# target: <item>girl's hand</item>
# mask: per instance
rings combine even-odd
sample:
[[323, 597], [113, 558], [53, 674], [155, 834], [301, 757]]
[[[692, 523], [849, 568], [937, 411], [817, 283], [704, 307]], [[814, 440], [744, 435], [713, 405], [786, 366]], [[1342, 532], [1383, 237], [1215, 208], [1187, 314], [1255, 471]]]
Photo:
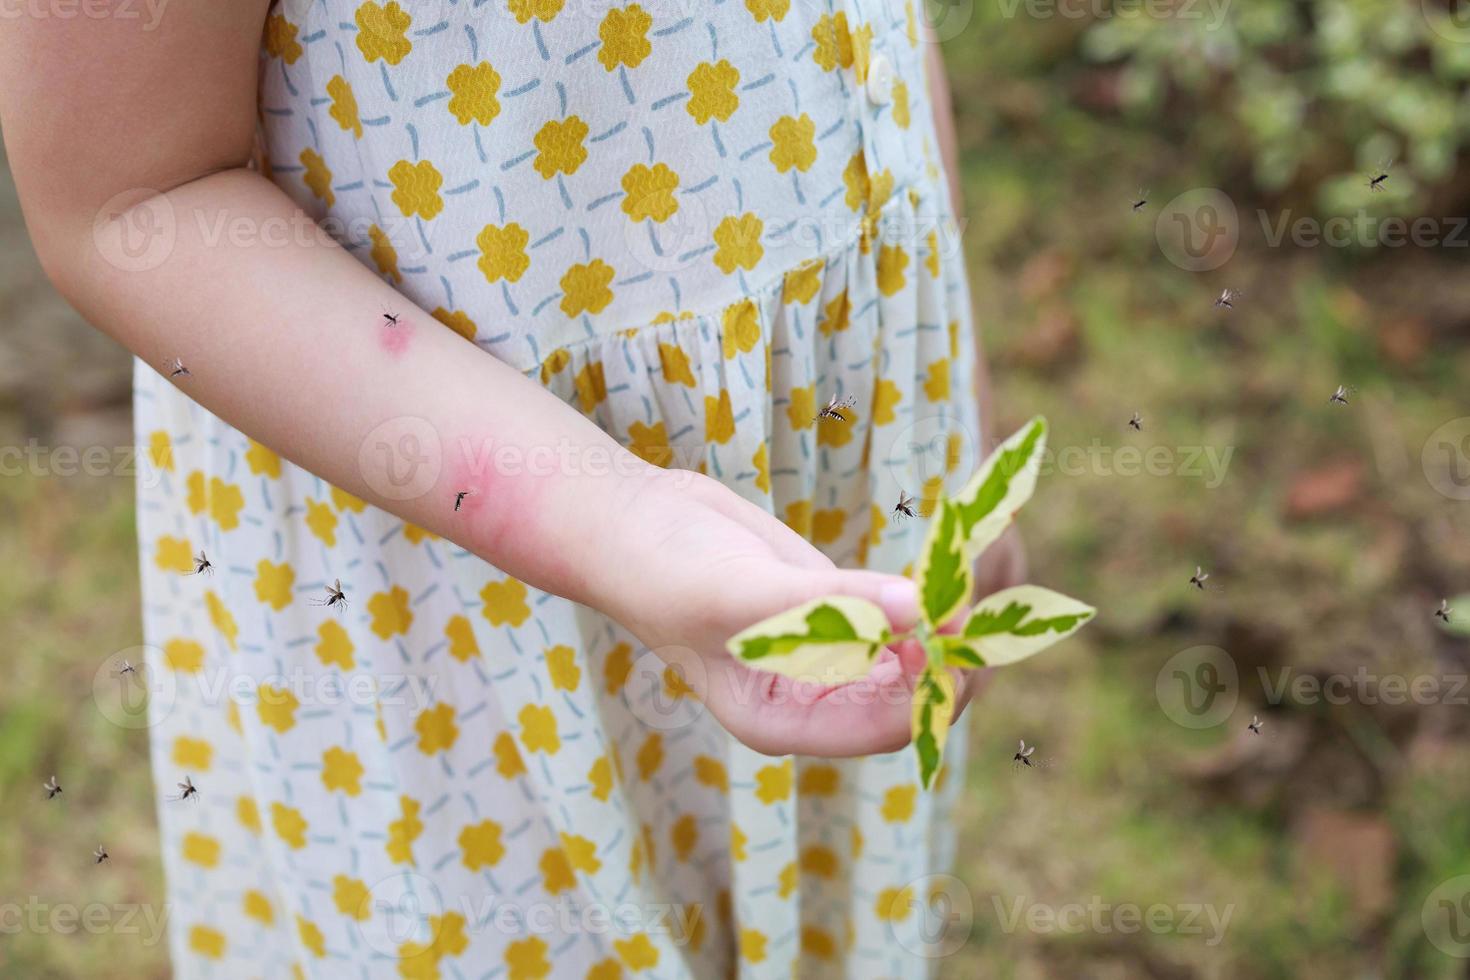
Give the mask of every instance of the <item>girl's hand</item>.
[[922, 666], [923, 652], [911, 642], [881, 653], [873, 672], [865, 680], [833, 688], [752, 670], [726, 652], [727, 639], [753, 623], [816, 597], [839, 594], [866, 598], [884, 609], [895, 632], [910, 629], [917, 619], [917, 590], [908, 578], [867, 571], [840, 570], [816, 548], [770, 514], [711, 479], [686, 471], [657, 471], [618, 507], [619, 525], [610, 534], [619, 545], [605, 549], [617, 563], [604, 574], [592, 603], [623, 625], [661, 659], [681, 670], [685, 681], [715, 717], [737, 739], [760, 752], [774, 755], [849, 756], [895, 751], [910, 741], [912, 680]]

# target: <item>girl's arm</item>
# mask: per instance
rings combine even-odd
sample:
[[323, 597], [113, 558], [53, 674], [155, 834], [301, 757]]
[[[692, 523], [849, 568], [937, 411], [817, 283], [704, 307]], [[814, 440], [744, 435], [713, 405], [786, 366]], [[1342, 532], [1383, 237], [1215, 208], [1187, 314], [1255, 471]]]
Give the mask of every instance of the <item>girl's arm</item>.
[[[895, 577], [840, 570], [770, 515], [704, 477], [653, 469], [619, 447], [598, 427], [535, 383], [438, 324], [322, 234], [280, 189], [247, 168], [256, 125], [257, 53], [268, 0], [199, 0], [168, 6], [156, 27], [124, 17], [9, 19], [0, 33], [0, 114], [7, 150], [37, 253], [56, 287], [94, 324], [164, 373], [177, 357], [191, 373], [172, 380], [219, 417], [334, 485], [451, 540], [534, 586], [585, 603], [614, 617], [666, 660], [679, 664], [711, 710], [735, 735], [765, 751], [854, 755], [902, 746], [909, 729], [905, 672], [892, 666], [875, 678], [879, 697], [836, 698], [760, 684], [723, 652], [724, 639], [751, 623], [823, 593], [848, 593], [879, 601], [902, 630], [917, 608], [912, 586]], [[396, 435], [428, 426], [442, 449], [439, 472], [403, 496]], [[503, 446], [557, 461], [542, 472], [495, 464]], [[139, 257], [112, 246], [123, 228], [156, 232]], [[455, 512], [454, 499], [465, 488], [474, 491]], [[384, 310], [400, 316], [397, 328], [383, 321]]]

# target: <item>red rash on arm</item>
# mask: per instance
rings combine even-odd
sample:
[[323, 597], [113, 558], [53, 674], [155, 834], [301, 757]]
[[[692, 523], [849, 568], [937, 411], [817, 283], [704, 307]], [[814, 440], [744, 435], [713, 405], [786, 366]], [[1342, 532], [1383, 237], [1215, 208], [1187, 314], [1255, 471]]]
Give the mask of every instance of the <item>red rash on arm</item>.
[[409, 322], [402, 320], [396, 324], [384, 321], [379, 328], [379, 342], [381, 347], [391, 356], [395, 358], [400, 357], [408, 348], [412, 339], [414, 328]]

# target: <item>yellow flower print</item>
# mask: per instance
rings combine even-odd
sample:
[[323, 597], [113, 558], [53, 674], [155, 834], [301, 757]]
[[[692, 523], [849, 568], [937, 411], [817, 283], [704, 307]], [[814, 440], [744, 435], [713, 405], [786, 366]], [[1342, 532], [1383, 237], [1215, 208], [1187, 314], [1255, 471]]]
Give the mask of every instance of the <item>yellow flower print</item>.
[[571, 357], [570, 351], [564, 348], [560, 348], [551, 352], [542, 362], [540, 374], [542, 385], [547, 384], [552, 377], [560, 373], [570, 363]]
[[958, 432], [952, 432], [947, 436], [946, 447], [946, 473], [952, 473], [957, 469], [961, 461], [965, 444], [963, 436]]
[[249, 447], [245, 454], [245, 459], [252, 475], [263, 475], [273, 479], [279, 479], [282, 472], [282, 461], [278, 454], [261, 444], [253, 440], [249, 440]]
[[762, 767], [756, 773], [756, 796], [764, 804], [771, 805], [790, 796], [792, 786], [793, 764], [789, 758], [779, 763]]
[[761, 930], [749, 928], [739, 930], [739, 945], [741, 958], [752, 964], [758, 964], [766, 960], [767, 954], [767, 937]]
[[662, 676], [665, 697], [672, 701], [688, 696], [692, 698], [695, 694], [694, 688], [687, 683], [681, 668], [670, 665], [664, 668]]
[[698, 826], [693, 814], [685, 814], [674, 823], [671, 829], [671, 839], [673, 850], [677, 859], [682, 862], [688, 862], [698, 841]]
[[852, 66], [854, 57], [851, 36], [845, 11], [840, 11], [833, 15], [823, 15], [811, 31], [811, 36], [816, 45], [813, 54], [815, 62], [825, 70], [831, 71], [840, 66], [845, 69]]
[[413, 621], [414, 617], [408, 606], [409, 598], [408, 592], [400, 586], [393, 586], [389, 591], [377, 593], [371, 596], [366, 606], [371, 617], [371, 629], [376, 635], [385, 640], [395, 635], [406, 634]]
[[356, 513], [362, 513], [365, 509], [365, 503], [358, 498], [333, 486], [331, 493], [332, 504], [340, 511], [350, 510]]
[[931, 277], [937, 279], [941, 274], [939, 244], [936, 230], [931, 230], [927, 235], [923, 262]]
[[612, 767], [609, 758], [605, 755], [598, 758], [593, 764], [588, 773], [588, 779], [592, 789], [592, 796], [600, 801], [605, 802], [609, 799], [613, 783]]
[[731, 822], [731, 838], [730, 851], [732, 860], [736, 862], [743, 862], [748, 856], [746, 848], [748, 837], [738, 825]]
[[600, 961], [592, 966], [586, 975], [585, 980], [623, 980], [622, 966], [617, 959], [609, 958]]
[[500, 582], [490, 582], [484, 586], [479, 594], [483, 604], [482, 615], [493, 625], [509, 625], [515, 627], [522, 625], [530, 616], [526, 586], [517, 579], [508, 578]]
[[745, 0], [747, 8], [758, 23], [769, 19], [779, 22], [783, 20], [789, 9], [790, 0]]
[[840, 863], [836, 854], [828, 848], [820, 845], [812, 845], [802, 851], [800, 857], [800, 866], [802, 871], [808, 874], [825, 878], [831, 878], [835, 876]]
[[819, 330], [825, 337], [847, 330], [850, 325], [850, 304], [848, 292], [844, 289], [823, 307], [823, 314], [818, 323]]
[[226, 938], [223, 933], [210, 927], [202, 925], [191, 926], [188, 936], [188, 945], [190, 950], [211, 959], [221, 959], [226, 947]]
[[846, 512], [841, 509], [823, 509], [815, 511], [811, 538], [814, 543], [821, 544], [831, 544], [838, 540], [842, 535], [845, 526]]
[[364, 921], [371, 917], [372, 910], [369, 889], [363, 881], [343, 874], [339, 874], [333, 877], [333, 902], [338, 911], [349, 918], [359, 921]]
[[725, 444], [734, 436], [735, 428], [732, 403], [728, 389], [721, 389], [719, 397], [705, 396], [705, 427], [706, 441], [710, 443]]
[[814, 385], [792, 388], [789, 394], [789, 402], [786, 410], [789, 423], [794, 430], [802, 430], [813, 426], [817, 411]]
[[809, 540], [812, 534], [813, 514], [813, 506], [811, 500], [798, 500], [790, 503], [786, 508], [782, 519], [785, 524], [801, 536]]
[[880, 812], [884, 820], [891, 823], [905, 822], [912, 817], [917, 796], [917, 787], [911, 784], [892, 787], [885, 793], [884, 800]]
[[595, 362], [587, 365], [577, 373], [574, 381], [580, 407], [583, 412], [589, 414], [607, 398], [607, 392], [604, 368], [601, 362]]
[[301, 152], [299, 159], [304, 168], [303, 181], [316, 197], [324, 201], [329, 208], [335, 204], [335, 195], [331, 185], [333, 174], [320, 154], [308, 147]]
[[871, 184], [862, 150], [850, 159], [843, 172], [842, 178], [846, 189], [844, 200], [849, 208], [857, 212], [868, 199]]
[[462, 615], [456, 614], [450, 618], [445, 627], [445, 635], [449, 642], [449, 654], [461, 663], [480, 657], [481, 653], [469, 619]]
[[538, 151], [533, 168], [545, 179], [549, 180], [558, 172], [573, 174], [589, 156], [583, 144], [588, 132], [588, 125], [575, 114], [562, 121], [552, 120], [545, 123], [535, 136], [534, 143]]
[[272, 825], [277, 835], [293, 849], [305, 848], [308, 823], [299, 810], [278, 802], [271, 805]]
[[348, 796], [357, 797], [361, 791], [360, 781], [364, 773], [364, 767], [355, 753], [339, 746], [335, 746], [326, 750], [322, 756], [322, 782], [328, 791], [341, 791]]
[[837, 448], [847, 445], [852, 439], [857, 420], [855, 413], [850, 410], [842, 420], [825, 419], [818, 425], [817, 436], [818, 445], [823, 446]]
[[714, 231], [713, 238], [717, 246], [713, 259], [716, 265], [726, 274], [732, 274], [736, 268], [753, 269], [759, 262], [764, 252], [761, 242], [764, 226], [763, 222], [754, 214], [746, 213], [738, 216], [730, 215], [721, 220]]
[[392, 282], [397, 283], [402, 281], [402, 276], [398, 269], [397, 252], [388, 235], [376, 225], [372, 225], [369, 230], [369, 237], [372, 243], [370, 254], [380, 274]]
[[283, 734], [295, 726], [295, 713], [299, 706], [299, 701], [293, 692], [287, 688], [264, 684], [257, 689], [257, 712], [262, 723], [273, 729], [279, 734]]
[[334, 547], [336, 543], [336, 531], [338, 519], [335, 513], [328, 504], [307, 497], [306, 502], [306, 515], [305, 522], [309, 530], [328, 547]]
[[553, 895], [574, 887], [576, 883], [575, 876], [566, 854], [559, 846], [545, 850], [539, 863], [539, 867], [543, 876], [543, 886], [547, 892]]
[[770, 127], [769, 134], [773, 144], [770, 154], [771, 161], [779, 173], [785, 173], [794, 168], [801, 172], [807, 172], [817, 157], [817, 151], [814, 143], [815, 123], [805, 112], [799, 117], [783, 116]]
[[674, 193], [680, 183], [678, 174], [662, 162], [650, 167], [643, 164], [635, 164], [624, 175], [621, 182], [625, 195], [621, 209], [635, 222], [649, 219], [660, 223], [665, 221], [678, 210], [678, 203]]
[[604, 662], [604, 679], [606, 691], [610, 695], [615, 694], [622, 689], [631, 671], [633, 663], [631, 646], [625, 643], [620, 643], [609, 652]]
[[912, 907], [914, 895], [911, 887], [904, 886], [900, 888], [888, 887], [881, 890], [875, 902], [875, 914], [880, 921], [893, 922], [900, 922], [906, 919]]
[[196, 470], [190, 473], [188, 480], [188, 496], [187, 503], [191, 511], [196, 514], [207, 512], [222, 530], [232, 530], [239, 526], [239, 512], [244, 506], [243, 495], [237, 485], [226, 483], [218, 477], [210, 477], [207, 485], [202, 472]]
[[729, 793], [729, 786], [727, 770], [722, 762], [710, 756], [701, 755], [694, 758], [694, 769], [696, 780], [703, 785], [718, 789], [725, 793]]
[[477, 327], [474, 321], [465, 313], [461, 311], [450, 311], [441, 306], [434, 309], [431, 314], [434, 319], [444, 324], [456, 333], [468, 340], [473, 342], [477, 334]]
[[562, 8], [565, 0], [509, 0], [509, 9], [516, 16], [518, 23], [525, 24], [533, 17], [545, 23], [552, 21]]
[[671, 384], [682, 384], [688, 387], [695, 387], [696, 383], [692, 373], [689, 356], [682, 348], [672, 344], [659, 343], [658, 347], [661, 367], [664, 380]]
[[886, 296], [892, 296], [903, 288], [906, 281], [905, 270], [909, 263], [909, 257], [903, 248], [897, 245], [885, 245], [881, 246], [878, 259], [877, 282], [880, 292]]
[[363, 129], [360, 119], [358, 104], [351, 84], [341, 75], [336, 75], [327, 83], [326, 90], [332, 102], [329, 114], [344, 131], [352, 132], [357, 139], [362, 139]]
[[902, 392], [894, 382], [885, 378], [879, 380], [876, 386], [874, 397], [873, 420], [874, 424], [881, 425], [890, 424], [896, 420], [895, 407], [901, 403], [903, 397]]
[[874, 31], [871, 24], [865, 23], [851, 32], [851, 39], [853, 58], [854, 75], [859, 85], [867, 81], [868, 68], [871, 62], [871, 45]]
[[483, 61], [473, 67], [462, 63], [449, 74], [446, 84], [452, 94], [447, 108], [461, 125], [469, 125], [471, 121], [487, 127], [499, 113], [501, 108], [498, 98], [502, 78], [490, 63]]
[[424, 825], [418, 817], [421, 807], [418, 801], [405, 795], [400, 797], [401, 818], [389, 823], [386, 850], [391, 860], [396, 863], [413, 864], [414, 860], [411, 848], [412, 844], [422, 833]]
[[651, 426], [638, 422], [632, 423], [629, 428], [629, 450], [640, 458], [654, 466], [667, 467], [672, 460], [672, 449], [669, 444], [665, 423], [661, 421]]
[[526, 768], [512, 736], [507, 732], [500, 732], [492, 744], [492, 751], [496, 758], [496, 770], [504, 779], [510, 779], [526, 773]]
[[836, 794], [840, 780], [839, 770], [833, 766], [825, 764], [812, 764], [803, 768], [799, 780], [799, 792], [803, 795], [830, 797]]
[[739, 70], [723, 59], [715, 63], [705, 62], [698, 65], [686, 79], [691, 95], [686, 107], [689, 113], [699, 125], [704, 125], [713, 117], [726, 122], [739, 106], [739, 98], [734, 90], [741, 77]]
[[300, 58], [304, 49], [298, 41], [299, 27], [281, 15], [274, 15], [268, 18], [264, 34], [264, 46], [269, 55], [282, 60], [289, 65], [293, 65]]
[[756, 470], [755, 487], [763, 493], [769, 493], [771, 489], [768, 452], [766, 444], [762, 443], [753, 457], [752, 462]]
[[639, 5], [635, 3], [625, 8], [609, 10], [598, 29], [602, 45], [598, 53], [598, 61], [610, 72], [621, 64], [634, 69], [651, 53], [651, 45], [645, 36], [652, 25], [652, 17]]
[[260, 891], [252, 889], [245, 892], [242, 902], [243, 908], [246, 915], [266, 925], [274, 924], [274, 910], [268, 898]]
[[372, 2], [365, 3], [356, 10], [355, 19], [358, 29], [356, 43], [364, 58], [369, 62], [381, 59], [396, 67], [411, 51], [412, 44], [405, 35], [412, 22], [411, 16], [397, 3], [389, 1], [384, 7]]
[[933, 402], [942, 402], [948, 400], [950, 396], [950, 382], [949, 359], [936, 360], [928, 366], [928, 377], [924, 383], [924, 387], [927, 398]]
[[637, 752], [636, 758], [640, 779], [647, 782], [658, 770], [662, 763], [664, 756], [661, 733], [651, 732]]
[[232, 650], [236, 649], [238, 629], [234, 618], [222, 601], [212, 590], [205, 593], [206, 608], [211, 622], [224, 637]]
[[175, 470], [173, 452], [170, 435], [165, 430], [156, 430], [150, 434], [148, 453], [148, 457], [155, 468], [171, 472]]
[[411, 543], [416, 545], [426, 541], [435, 541], [440, 540], [438, 535], [415, 524], [405, 523], [403, 529], [405, 539]]
[[598, 258], [589, 263], [572, 265], [559, 281], [564, 294], [559, 305], [567, 317], [575, 317], [584, 312], [596, 314], [605, 308], [613, 299], [613, 292], [609, 287], [615, 273], [614, 268]]
[[254, 800], [246, 796], [239, 796], [236, 802], [236, 816], [241, 825], [258, 836], [262, 830], [262, 826], [258, 809]]
[[613, 940], [613, 946], [618, 956], [629, 970], [650, 970], [657, 966], [659, 959], [659, 952], [645, 933], [639, 933], [628, 940]]
[[492, 283], [501, 279], [511, 282], [517, 282], [529, 266], [529, 258], [525, 251], [529, 238], [528, 231], [518, 224], [510, 223], [502, 227], [487, 223], [477, 237], [476, 243], [481, 253], [477, 265], [487, 280]]
[[238, 703], [232, 699], [229, 703], [226, 714], [227, 725], [238, 734], [243, 734], [243, 726], [242, 726]]
[[794, 303], [805, 304], [813, 299], [819, 291], [821, 283], [821, 275], [824, 267], [822, 261], [818, 260], [805, 263], [786, 274], [783, 283], [782, 302], [787, 304]]
[[867, 201], [870, 222], [875, 219], [877, 214], [888, 200], [892, 197], [895, 183], [895, 178], [891, 171], [885, 168], [876, 175], [872, 176], [869, 186], [868, 203]]
[[318, 958], [325, 957], [325, 941], [321, 930], [314, 923], [297, 914], [295, 919], [302, 944]]
[[203, 645], [194, 640], [175, 638], [166, 642], [163, 649], [165, 662], [175, 671], [185, 673], [197, 673], [202, 669], [205, 653]]
[[746, 299], [726, 308], [723, 314], [721, 335], [723, 356], [727, 359], [732, 359], [739, 353], [750, 352], [761, 339], [761, 329], [758, 311], [754, 301]]
[[191, 545], [187, 539], [168, 536], [163, 536], [158, 539], [155, 551], [155, 563], [160, 570], [167, 572], [192, 573], [195, 567]]
[[566, 691], [576, 691], [580, 681], [581, 671], [575, 661], [575, 651], [569, 646], [559, 645], [545, 650], [544, 658], [553, 688]]
[[896, 80], [891, 88], [892, 114], [895, 124], [902, 129], [908, 129], [911, 123], [911, 111], [909, 101], [909, 93], [906, 83], [901, 80]]
[[574, 869], [589, 874], [594, 874], [602, 867], [601, 862], [596, 856], [596, 848], [592, 841], [580, 835], [561, 833], [560, 839], [569, 864]]
[[521, 726], [521, 740], [528, 752], [542, 751], [549, 755], [555, 754], [561, 748], [556, 717], [549, 707], [538, 705], [528, 704], [523, 706], [517, 717]]
[[779, 886], [778, 894], [781, 899], [789, 898], [796, 890], [799, 880], [798, 868], [796, 862], [792, 861], [787, 863], [783, 868], [778, 877]]
[[547, 958], [548, 946], [543, 940], [535, 936], [509, 943], [504, 951], [504, 957], [507, 968], [507, 980], [539, 980], [550, 975], [551, 965]]
[[402, 159], [389, 169], [388, 176], [394, 187], [392, 199], [406, 218], [416, 214], [425, 220], [431, 220], [443, 211], [444, 204], [439, 192], [443, 180], [442, 176], [432, 162], [425, 160], [414, 163]]
[[495, 866], [505, 854], [505, 848], [502, 842], [502, 826], [495, 821], [487, 819], [477, 824], [466, 825], [459, 834], [458, 843], [462, 853], [462, 863], [471, 871], [477, 871], [482, 868]]
[[439, 751], [446, 751], [454, 745], [460, 731], [455, 723], [456, 711], [451, 705], [440, 703], [434, 707], [421, 712], [415, 722], [415, 729], [419, 735], [418, 748], [424, 755], [431, 755]]
[[399, 976], [405, 980], [441, 980], [441, 974], [437, 965], [438, 955], [432, 947], [415, 941], [409, 941], [400, 945], [397, 952]]
[[172, 755], [173, 763], [187, 772], [206, 772], [211, 768], [213, 756], [213, 745], [204, 739], [186, 735], [179, 735], [174, 741]]
[[335, 664], [344, 671], [351, 670], [355, 664], [354, 653], [354, 645], [346, 629], [336, 620], [326, 620], [318, 626], [318, 641], [314, 649], [315, 654], [323, 665], [329, 666]]

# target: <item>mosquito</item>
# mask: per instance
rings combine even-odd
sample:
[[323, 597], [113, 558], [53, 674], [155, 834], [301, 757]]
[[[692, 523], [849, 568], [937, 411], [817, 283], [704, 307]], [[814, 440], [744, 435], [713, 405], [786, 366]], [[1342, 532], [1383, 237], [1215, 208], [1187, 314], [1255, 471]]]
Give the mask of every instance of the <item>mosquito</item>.
[[1228, 288], [1224, 288], [1219, 298], [1213, 304], [1215, 308], [1233, 310], [1235, 301], [1243, 297], [1244, 293], [1241, 291]]
[[132, 673], [136, 674], [136, 668], [128, 660], [124, 659], [121, 665], [116, 671], [119, 675], [123, 675]]
[[1145, 189], [1140, 189], [1137, 200], [1132, 203], [1132, 212], [1137, 213], [1144, 209], [1148, 203], [1148, 199], [1149, 191]]
[[1346, 385], [1339, 384], [1334, 392], [1329, 399], [1329, 403], [1334, 404], [1339, 404], [1345, 406], [1349, 405], [1349, 395], [1355, 393], [1356, 389]]
[[1141, 432], [1142, 426], [1142, 421], [1140, 413], [1134, 412], [1128, 424], [1133, 429]]
[[395, 327], [399, 326], [400, 319], [398, 314], [385, 311], [382, 315], [386, 326], [390, 327]]
[[63, 791], [54, 774], [43, 786], [47, 794], [47, 799], [49, 800], [63, 793]]
[[1258, 716], [1254, 715], [1252, 721], [1248, 726], [1249, 731], [1257, 735], [1261, 734], [1263, 724], [1260, 720]]
[[844, 422], [848, 421], [844, 411], [852, 409], [856, 403], [855, 397], [851, 395], [840, 399], [835, 393], [826, 406], [816, 415], [816, 421], [828, 419]]
[[914, 509], [915, 499], [901, 489], [899, 499], [892, 512], [891, 519], [896, 520], [902, 517], [912, 518], [916, 516]]
[[1029, 760], [1036, 748], [1034, 745], [1028, 748], [1022, 738], [1019, 742], [1018, 750], [1013, 757], [1013, 768], [1020, 765], [1028, 767], [1033, 767], [1033, 763]]
[[1389, 172], [1394, 162], [1391, 157], [1387, 163], [1383, 164], [1379, 169], [1376, 176], [1370, 175], [1368, 183], [1371, 192], [1380, 192], [1384, 190], [1384, 185], [1389, 178]]
[[1441, 619], [1447, 624], [1451, 622], [1450, 609], [1447, 599], [1442, 599], [1439, 607], [1434, 613], [1435, 617]]
[[99, 865], [109, 860], [110, 856], [103, 845], [99, 845], [92, 855], [95, 859], [95, 863]]
[[198, 790], [192, 782], [191, 776], [186, 775], [183, 781], [175, 784], [180, 791], [179, 794], [169, 797], [169, 801], [179, 801], [186, 800], [192, 797], [197, 798]]
[[340, 579], [336, 579], [332, 586], [326, 588], [327, 598], [319, 600], [313, 600], [314, 604], [330, 607], [345, 607], [347, 604], [346, 596], [340, 585]]
[[457, 491], [455, 496], [454, 511], [459, 512], [463, 502], [466, 497], [473, 494], [474, 491], [470, 490]]
[[1197, 588], [1198, 590], [1203, 591], [1207, 589], [1206, 582], [1210, 578], [1210, 574], [1205, 572], [1197, 565], [1196, 571], [1190, 580], [1190, 584]]
[[189, 369], [185, 366], [180, 358], [175, 357], [169, 366], [170, 370], [170, 377], [191, 376]]

